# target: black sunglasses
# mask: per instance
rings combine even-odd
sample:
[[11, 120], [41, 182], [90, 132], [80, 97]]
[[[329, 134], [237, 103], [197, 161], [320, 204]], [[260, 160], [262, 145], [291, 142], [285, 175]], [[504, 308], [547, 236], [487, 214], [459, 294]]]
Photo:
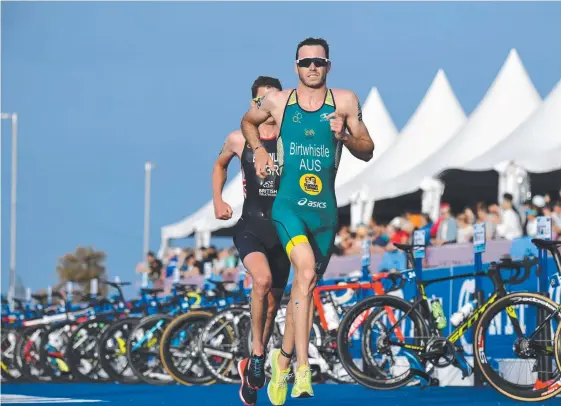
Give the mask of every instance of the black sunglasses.
[[310, 67], [312, 63], [317, 67], [324, 67], [328, 65], [329, 59], [318, 57], [313, 57], [311, 58], [304, 58], [296, 60], [296, 62], [297, 66], [306, 68]]

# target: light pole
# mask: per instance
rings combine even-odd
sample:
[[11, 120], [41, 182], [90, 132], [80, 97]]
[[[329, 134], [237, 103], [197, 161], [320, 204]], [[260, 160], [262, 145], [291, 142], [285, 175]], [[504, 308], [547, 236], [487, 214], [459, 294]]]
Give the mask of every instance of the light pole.
[[151, 171], [155, 166], [152, 162], [148, 161], [145, 164], [145, 185], [144, 208], [144, 230], [143, 253], [143, 258], [149, 250], [150, 243], [149, 239], [150, 227], [150, 201], [151, 179]]
[[15, 284], [16, 276], [15, 278], [16, 260], [16, 203], [17, 181], [17, 141], [18, 137], [17, 122], [18, 118], [17, 113], [1, 113], [1, 119], [10, 119], [12, 126], [12, 149], [11, 162], [12, 166], [11, 181], [11, 196], [10, 219], [10, 262], [9, 269], [10, 273], [9, 288], [9, 294], [12, 299], [15, 294]]

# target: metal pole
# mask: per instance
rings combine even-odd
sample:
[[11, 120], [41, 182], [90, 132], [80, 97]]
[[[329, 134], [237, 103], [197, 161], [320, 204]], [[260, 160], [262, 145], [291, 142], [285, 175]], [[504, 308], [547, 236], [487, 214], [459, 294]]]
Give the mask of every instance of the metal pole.
[[16, 268], [16, 204], [17, 182], [17, 141], [18, 137], [17, 122], [17, 113], [13, 113], [11, 116], [12, 120], [12, 168], [11, 191], [11, 214], [10, 247], [10, 290], [13, 296], [15, 294]]
[[150, 227], [150, 200], [151, 178], [151, 171], [154, 167], [152, 163], [148, 161], [145, 164], [145, 185], [144, 208], [144, 231], [143, 254], [143, 258], [149, 250], [150, 243], [149, 239]]
[[16, 205], [17, 183], [17, 143], [18, 137], [17, 120], [18, 118], [17, 113], [1, 113], [1, 119], [11, 119], [12, 129], [12, 153], [11, 157], [12, 163], [11, 190], [10, 222], [10, 241], [9, 288], [9, 292], [8, 296], [13, 298], [15, 294], [16, 268]]

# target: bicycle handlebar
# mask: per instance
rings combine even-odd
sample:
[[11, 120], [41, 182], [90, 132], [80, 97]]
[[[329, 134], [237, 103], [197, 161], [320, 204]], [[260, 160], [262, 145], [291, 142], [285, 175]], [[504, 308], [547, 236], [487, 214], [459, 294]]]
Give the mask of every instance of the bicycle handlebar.
[[532, 267], [538, 263], [537, 257], [524, 257], [524, 259], [515, 261], [508, 257], [505, 258], [501, 258], [500, 262], [491, 262], [491, 266], [495, 269], [500, 272], [501, 269], [510, 269], [516, 271], [514, 275], [507, 279], [503, 279], [505, 284], [514, 285], [521, 284], [529, 278]]
[[389, 272], [386, 279], [390, 279], [392, 282], [392, 286], [389, 287], [391, 288], [385, 289], [386, 293], [399, 290], [403, 288], [406, 282], [406, 278], [399, 272]]
[[100, 280], [100, 282], [105, 284], [116, 288], [124, 286], [128, 286], [131, 285], [131, 282], [115, 282], [107, 280]]

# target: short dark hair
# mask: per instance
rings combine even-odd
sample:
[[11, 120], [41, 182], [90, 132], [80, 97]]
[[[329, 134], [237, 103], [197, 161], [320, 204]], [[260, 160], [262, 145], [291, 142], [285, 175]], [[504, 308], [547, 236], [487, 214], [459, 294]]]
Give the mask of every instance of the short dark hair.
[[254, 82], [251, 88], [252, 98], [254, 98], [257, 96], [257, 92], [260, 87], [272, 87], [282, 91], [282, 87], [280, 82], [279, 79], [271, 77], [265, 76], [259, 76]]
[[326, 57], [327, 58], [329, 59], [329, 46], [326, 40], [325, 40], [321, 38], [317, 38], [309, 37], [311, 38], [307, 38], [299, 43], [297, 47], [295, 59], [297, 60], [298, 58], [298, 53], [300, 48], [304, 46], [322, 46], [324, 49]]

